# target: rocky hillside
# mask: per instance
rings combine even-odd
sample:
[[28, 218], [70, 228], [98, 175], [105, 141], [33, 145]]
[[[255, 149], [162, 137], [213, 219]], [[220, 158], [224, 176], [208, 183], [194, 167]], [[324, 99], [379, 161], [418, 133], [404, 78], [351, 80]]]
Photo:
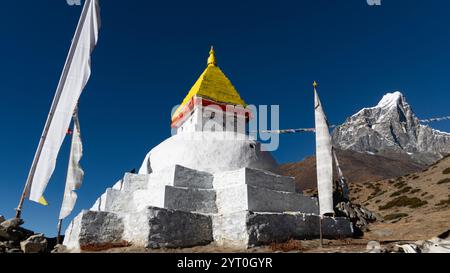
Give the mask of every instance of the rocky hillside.
[[349, 150], [386, 156], [390, 157], [393, 153], [409, 157], [415, 162], [426, 165], [432, 164], [446, 155], [450, 153], [450, 134], [438, 131], [421, 124], [403, 95], [399, 92], [386, 94], [376, 107], [365, 108], [349, 118], [345, 123], [335, 129], [333, 133], [333, 142], [335, 147], [345, 150]]
[[[411, 161], [409, 157], [402, 154], [395, 153], [389, 156], [374, 155], [352, 151], [350, 150], [346, 151], [338, 150], [337, 153], [343, 172], [350, 184], [377, 181], [385, 179], [397, 177], [419, 171], [425, 168], [424, 166]], [[316, 158], [312, 156], [301, 162], [284, 164], [280, 168], [280, 173], [288, 176], [295, 177], [295, 181], [298, 189], [302, 191], [309, 189], [314, 189], [317, 187], [316, 170]]]
[[450, 157], [447, 157], [423, 171], [411, 174], [394, 179], [389, 179], [376, 182], [357, 184], [351, 184], [350, 188], [352, 200], [357, 203], [364, 204], [367, 208], [376, 213], [384, 218], [384, 222], [378, 223], [370, 227], [370, 232], [366, 234], [367, 238], [381, 241], [392, 240], [417, 240], [430, 238], [446, 230], [450, 227]]

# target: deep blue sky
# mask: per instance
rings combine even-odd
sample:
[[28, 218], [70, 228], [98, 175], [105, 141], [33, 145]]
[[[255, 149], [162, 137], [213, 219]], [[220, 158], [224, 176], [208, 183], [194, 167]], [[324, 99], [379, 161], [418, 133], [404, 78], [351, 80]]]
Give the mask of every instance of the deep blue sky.
[[[449, 115], [450, 87], [450, 0], [383, 0], [381, 8], [368, 6], [365, 0], [227, 1], [184, 1], [102, 0], [102, 13], [102, 26], [99, 43], [93, 56], [93, 74], [81, 100], [80, 118], [85, 149], [84, 166], [86, 177], [74, 215], [82, 208], [89, 208], [101, 194], [127, 171], [139, 167], [146, 153], [170, 134], [170, 110], [181, 101], [205, 67], [210, 44], [215, 45], [219, 65], [232, 81], [244, 99], [251, 104], [280, 104], [282, 128], [313, 126], [313, 96], [311, 85], [313, 80], [319, 81], [322, 100], [331, 123], [339, 123], [363, 107], [375, 105], [385, 92], [402, 90], [420, 118]], [[3, 1], [0, 7], [0, 126], [0, 214], [12, 217], [25, 181], [55, 90], [82, 7], [68, 6], [65, 0], [41, 0], [37, 1]], [[67, 140], [60, 156], [55, 174], [46, 193], [50, 206], [45, 208], [27, 201], [24, 211], [25, 226], [52, 236], [56, 231], [56, 222], [63, 191], [69, 146]], [[279, 162], [298, 161], [313, 153], [314, 137], [307, 135], [282, 135], [280, 149], [274, 153]], [[449, 121], [432, 125], [441, 130], [450, 131]]]

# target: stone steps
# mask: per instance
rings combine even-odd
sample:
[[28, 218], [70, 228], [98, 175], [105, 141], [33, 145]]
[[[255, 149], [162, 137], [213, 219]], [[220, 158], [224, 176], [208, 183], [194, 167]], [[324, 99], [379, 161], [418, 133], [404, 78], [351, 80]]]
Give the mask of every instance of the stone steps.
[[[242, 211], [229, 214], [213, 216], [213, 230], [214, 240], [218, 246], [243, 248], [264, 245], [276, 242], [285, 242], [290, 239], [298, 239], [298, 240], [319, 238], [320, 222], [320, 216], [314, 215], [295, 213], [258, 213], [247, 211]], [[337, 218], [325, 217], [322, 221], [324, 238], [333, 239], [338, 239], [353, 236], [353, 227], [350, 221], [346, 218]]]
[[151, 206], [188, 212], [213, 213], [217, 213], [216, 197], [216, 193], [214, 190], [190, 188], [185, 188], [169, 186], [153, 185], [148, 190], [138, 191], [133, 194], [133, 201], [138, 211], [149, 206]]
[[149, 181], [149, 175], [137, 174], [126, 173], [123, 179], [123, 186], [121, 190], [128, 192], [133, 192], [137, 190], [143, 190], [147, 188]]
[[213, 184], [215, 189], [221, 189], [230, 187], [234, 186], [245, 185], [249, 185], [276, 191], [290, 192], [294, 193], [296, 192], [294, 178], [282, 176], [266, 171], [248, 168], [245, 168], [234, 171], [224, 172], [215, 174]]
[[[220, 245], [244, 248], [294, 238], [314, 238], [318, 236], [319, 211], [318, 200], [296, 192], [293, 178], [285, 177], [266, 171], [248, 168], [212, 174], [198, 171], [177, 165], [149, 175], [127, 174], [111, 188], [107, 190], [96, 202], [90, 211], [83, 211], [71, 224], [66, 232], [68, 246], [79, 249], [101, 247], [108, 244], [119, 245], [127, 242], [139, 247], [157, 248], [162, 247], [186, 247], [211, 243], [215, 241]], [[323, 231], [326, 238], [351, 236], [353, 231], [351, 223], [345, 219], [325, 218]]]
[[124, 213], [134, 211], [135, 207], [133, 201], [133, 193], [114, 189], [108, 188], [104, 194], [99, 198], [98, 198], [96, 202], [91, 209], [93, 211], [109, 212]]
[[122, 191], [133, 192], [133, 191], [146, 189], [149, 181], [150, 175], [125, 173], [124, 177], [115, 184], [112, 188], [113, 189]]
[[265, 188], [247, 185], [240, 185], [219, 189], [216, 190], [217, 197], [216, 201], [219, 213], [231, 213], [245, 210], [259, 212], [297, 212], [315, 214], [319, 214], [318, 202], [316, 198], [307, 197], [299, 193], [278, 191], [272, 190]]
[[175, 166], [165, 169], [157, 174], [151, 174], [150, 176], [149, 187], [156, 185], [165, 185], [177, 187], [181, 187], [201, 189], [213, 189], [213, 175], [205, 172], [198, 171], [184, 167], [179, 165], [175, 165]]

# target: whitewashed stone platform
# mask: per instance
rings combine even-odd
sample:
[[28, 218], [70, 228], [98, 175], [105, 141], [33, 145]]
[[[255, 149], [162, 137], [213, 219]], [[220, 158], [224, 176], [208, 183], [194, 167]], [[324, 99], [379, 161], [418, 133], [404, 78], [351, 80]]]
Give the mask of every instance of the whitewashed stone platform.
[[[217, 245], [226, 247], [259, 246], [269, 244], [275, 242], [284, 242], [293, 239], [312, 239], [319, 238], [320, 222], [320, 217], [316, 215], [300, 213], [258, 213], [247, 211], [242, 211], [230, 214], [213, 216], [213, 221], [214, 239]], [[337, 218], [325, 217], [322, 222], [324, 238], [333, 239], [339, 239], [353, 236], [353, 227], [346, 218]]]
[[119, 216], [115, 213], [94, 211], [84, 211], [76, 217], [66, 231], [66, 237], [64, 243], [70, 250], [100, 250], [115, 247], [129, 246], [131, 241], [135, 245], [139, 245], [148, 248], [169, 248], [188, 247], [202, 245], [207, 245], [213, 241], [212, 226], [212, 220], [210, 216], [198, 214], [150, 207], [139, 212], [124, 216]]
[[[295, 191], [294, 178], [281, 176], [271, 172], [278, 166], [270, 154], [260, 150], [261, 146], [254, 141], [245, 138], [233, 141], [227, 140], [213, 140], [209, 138], [212, 133], [204, 132], [197, 135], [198, 139], [183, 140], [182, 135], [177, 135], [167, 140], [150, 152], [146, 158], [138, 174], [127, 174], [100, 197], [89, 211], [83, 211], [68, 226], [64, 243], [72, 251], [128, 245], [151, 248], [181, 248], [214, 243], [220, 246], [229, 246], [245, 248], [296, 238], [301, 239], [319, 237], [319, 208], [317, 198], [307, 197]], [[352, 236], [353, 232], [352, 225], [349, 220], [341, 218], [325, 218], [323, 222], [324, 235], [329, 238], [339, 238]]]

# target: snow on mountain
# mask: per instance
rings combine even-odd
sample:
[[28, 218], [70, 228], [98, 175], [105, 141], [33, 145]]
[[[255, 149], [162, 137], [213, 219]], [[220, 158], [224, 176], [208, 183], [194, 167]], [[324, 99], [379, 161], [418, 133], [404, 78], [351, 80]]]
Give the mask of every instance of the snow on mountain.
[[333, 141], [335, 146], [341, 149], [382, 155], [405, 154], [409, 156], [413, 161], [425, 165], [433, 163], [450, 153], [450, 134], [435, 130], [428, 126], [422, 125], [410, 106], [407, 102], [405, 97], [401, 92], [387, 93], [375, 107], [365, 108], [349, 118], [345, 123], [337, 127], [333, 133]]

